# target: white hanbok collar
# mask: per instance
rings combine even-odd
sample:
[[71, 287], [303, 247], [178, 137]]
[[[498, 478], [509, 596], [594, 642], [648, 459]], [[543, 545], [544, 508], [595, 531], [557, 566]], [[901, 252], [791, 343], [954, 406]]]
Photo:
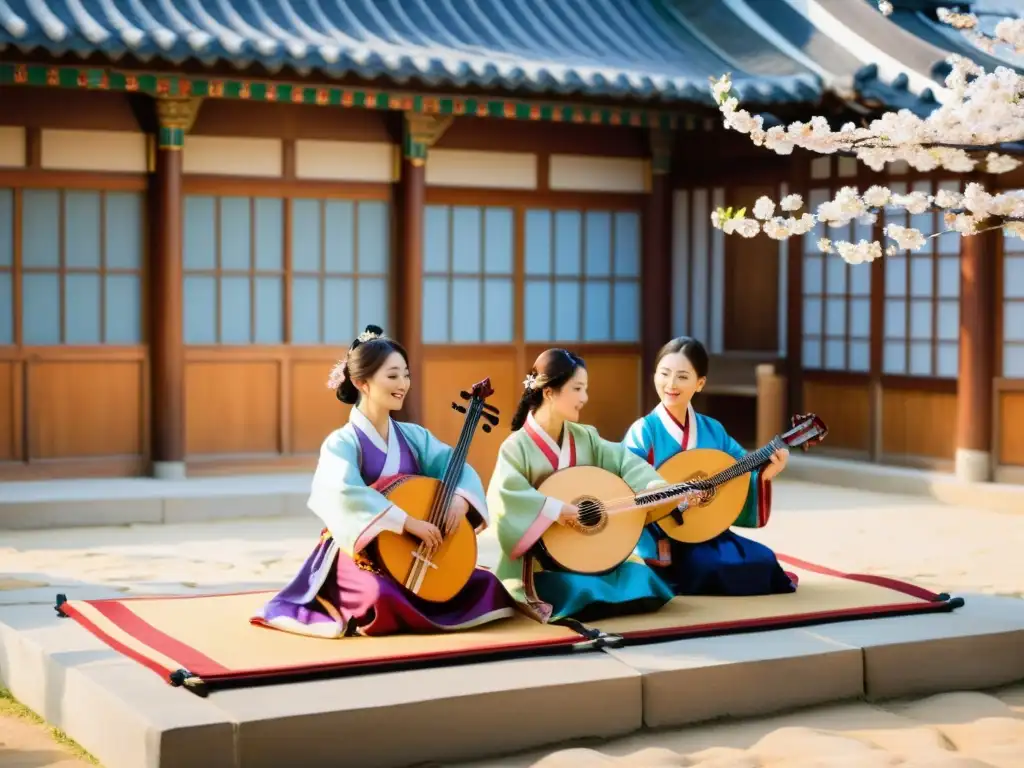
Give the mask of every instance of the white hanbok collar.
[[655, 411], [663, 427], [684, 450], [689, 450], [695, 448], [697, 444], [697, 433], [698, 429], [696, 417], [692, 404], [688, 404], [685, 423], [682, 427], [662, 403], [658, 404]]
[[389, 416], [388, 439], [386, 443], [369, 419], [356, 406], [350, 409], [349, 422], [369, 439], [386, 457], [380, 477], [387, 477], [397, 474], [401, 461], [401, 446], [398, 436], [396, 423]]

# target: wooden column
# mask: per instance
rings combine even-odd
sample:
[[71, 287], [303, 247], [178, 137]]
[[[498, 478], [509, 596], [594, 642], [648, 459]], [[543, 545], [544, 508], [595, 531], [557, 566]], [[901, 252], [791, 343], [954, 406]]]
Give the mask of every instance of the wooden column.
[[995, 232], [961, 238], [961, 304], [959, 346], [959, 372], [957, 396], [957, 419], [955, 464], [957, 478], [977, 482], [988, 482], [992, 475], [992, 422], [995, 337], [993, 308], [999, 306], [994, 297]]
[[179, 479], [185, 477], [183, 299], [182, 252], [182, 152], [185, 134], [191, 126], [200, 103], [198, 99], [158, 98], [156, 104], [159, 125], [150, 188], [151, 218], [151, 251], [149, 263], [149, 338], [151, 385], [150, 395], [152, 472], [155, 477]]
[[651, 165], [651, 189], [647, 199], [644, 220], [641, 290], [642, 386], [642, 404], [645, 412], [657, 405], [657, 396], [650, 381], [652, 376], [657, 352], [671, 337], [672, 313], [672, 215], [671, 153], [674, 134], [668, 130], [653, 128], [650, 133]]
[[404, 118], [403, 155], [400, 186], [399, 250], [395, 284], [397, 337], [408, 352], [413, 385], [401, 412], [402, 420], [423, 424], [422, 397], [425, 383], [421, 375], [423, 368], [422, 318], [423, 312], [422, 280], [425, 189], [425, 164], [429, 149], [440, 137], [451, 123], [453, 118], [406, 112]]

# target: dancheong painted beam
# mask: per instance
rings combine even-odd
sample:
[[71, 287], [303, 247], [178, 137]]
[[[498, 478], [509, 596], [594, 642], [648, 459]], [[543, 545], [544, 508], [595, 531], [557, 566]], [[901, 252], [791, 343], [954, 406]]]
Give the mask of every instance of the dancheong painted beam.
[[0, 85], [20, 85], [148, 94], [152, 96], [217, 98], [261, 102], [287, 102], [328, 106], [421, 112], [425, 114], [464, 115], [521, 120], [582, 123], [675, 129], [687, 116], [664, 111], [536, 102], [494, 97], [469, 97], [405, 93], [398, 91], [297, 84], [274, 81], [233, 78], [219, 78], [123, 71], [101, 68], [62, 67], [30, 64], [0, 64]]

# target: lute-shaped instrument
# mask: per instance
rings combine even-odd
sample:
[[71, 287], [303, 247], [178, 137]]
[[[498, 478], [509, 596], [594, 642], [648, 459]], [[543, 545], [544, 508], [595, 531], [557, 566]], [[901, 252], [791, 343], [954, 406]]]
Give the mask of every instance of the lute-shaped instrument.
[[769, 443], [737, 460], [725, 452], [713, 449], [694, 449], [677, 454], [657, 467], [659, 473], [675, 488], [685, 487], [698, 493], [689, 497], [687, 508], [681, 512], [673, 508], [658, 515], [649, 515], [648, 522], [654, 522], [672, 539], [686, 543], [698, 543], [715, 538], [733, 525], [744, 507], [750, 490], [749, 473], [767, 464], [778, 450], [799, 448], [804, 451], [824, 440], [828, 433], [827, 425], [814, 413], [792, 416], [790, 430], [773, 438]]
[[466, 416], [458, 440], [441, 479], [411, 475], [386, 478], [378, 490], [411, 517], [433, 523], [440, 531], [444, 539], [438, 548], [432, 549], [417, 538], [407, 533], [381, 532], [376, 539], [377, 564], [396, 581], [418, 597], [433, 602], [445, 602], [458, 594], [468, 582], [476, 567], [478, 554], [476, 534], [470, 524], [462, 518], [452, 519], [448, 511], [464, 468], [470, 445], [482, 418], [486, 422], [481, 426], [486, 433], [498, 424], [498, 408], [485, 402], [494, 393], [487, 378], [474, 385], [470, 392], [461, 391], [460, 396], [469, 403], [466, 407], [454, 402], [452, 408]]

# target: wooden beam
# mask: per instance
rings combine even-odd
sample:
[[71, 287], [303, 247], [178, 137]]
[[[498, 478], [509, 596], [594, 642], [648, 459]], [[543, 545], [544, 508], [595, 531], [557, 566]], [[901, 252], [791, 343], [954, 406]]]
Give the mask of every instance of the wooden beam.
[[403, 122], [403, 157], [401, 166], [400, 195], [399, 250], [395, 275], [396, 318], [399, 330], [398, 338], [409, 354], [409, 364], [413, 385], [400, 414], [407, 421], [422, 423], [423, 415], [422, 399], [424, 382], [422, 377], [423, 339], [422, 324], [423, 304], [422, 287], [425, 187], [425, 166], [429, 149], [452, 123], [452, 118], [406, 111]]
[[151, 185], [151, 251], [149, 280], [151, 397], [150, 401], [153, 474], [157, 477], [180, 478], [185, 476], [185, 448], [182, 238], [182, 152], [185, 134], [193, 123], [200, 102], [196, 99], [161, 99], [155, 101], [159, 124]]
[[961, 304], [959, 346], [959, 375], [957, 391], [956, 474], [962, 479], [977, 482], [990, 481], [992, 474], [992, 421], [995, 344], [994, 308], [1001, 305], [995, 301], [994, 288], [995, 233], [988, 232], [961, 238]]
[[643, 409], [649, 412], [657, 403], [657, 395], [648, 380], [653, 372], [657, 351], [671, 338], [672, 324], [672, 267], [671, 263], [672, 207], [671, 158], [673, 137], [669, 131], [652, 130], [650, 134], [651, 160], [651, 190], [645, 206], [641, 276], [642, 400]]

